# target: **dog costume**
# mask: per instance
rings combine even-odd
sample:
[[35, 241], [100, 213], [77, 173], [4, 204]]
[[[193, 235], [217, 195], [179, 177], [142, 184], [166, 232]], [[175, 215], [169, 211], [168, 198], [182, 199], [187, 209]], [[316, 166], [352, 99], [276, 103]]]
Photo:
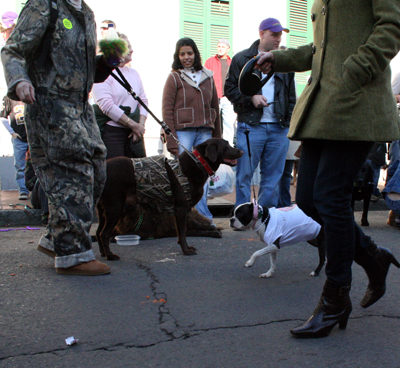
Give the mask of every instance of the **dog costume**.
[[[281, 247], [311, 240], [317, 237], [320, 231], [321, 226], [316, 222], [305, 214], [296, 204], [290, 207], [280, 208], [269, 207], [269, 220], [266, 226], [259, 218], [255, 225], [255, 229], [259, 235], [261, 241], [269, 245], [275, 244], [279, 247]], [[259, 209], [257, 210], [262, 211], [262, 207], [258, 205]], [[279, 238], [279, 242], [277, 245], [276, 242]]]
[[187, 202], [192, 206], [189, 182], [187, 178], [180, 169], [179, 160], [175, 159], [167, 159], [163, 154], [144, 158], [132, 158], [132, 162], [134, 167], [137, 186], [138, 201], [142, 207], [149, 211], [155, 211], [161, 213], [168, 212], [174, 214], [174, 203], [168, 175], [165, 165], [168, 164], [172, 169], [184, 191]]

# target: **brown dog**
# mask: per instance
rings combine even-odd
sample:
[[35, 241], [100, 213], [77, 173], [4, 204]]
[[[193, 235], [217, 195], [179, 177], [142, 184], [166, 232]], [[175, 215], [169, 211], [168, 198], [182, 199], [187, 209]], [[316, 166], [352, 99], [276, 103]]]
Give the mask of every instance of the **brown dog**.
[[[184, 151], [179, 157], [179, 168], [188, 184], [186, 192], [181, 184], [182, 178], [178, 178], [168, 162], [164, 159], [160, 172], [165, 166], [166, 174], [155, 173], [155, 175], [166, 177], [161, 191], [167, 193], [164, 199], [148, 193], [149, 188], [142, 181], [138, 184], [132, 159], [125, 157], [114, 158], [107, 161], [107, 179], [103, 193], [97, 206], [99, 221], [99, 225], [96, 233], [101, 255], [106, 256], [108, 260], [118, 260], [119, 256], [110, 251], [109, 245], [114, 229], [123, 215], [125, 206], [129, 206], [135, 211], [139, 211], [141, 207], [152, 206], [151, 211], [161, 208], [160, 201], [165, 199], [169, 204], [175, 217], [178, 241], [185, 255], [196, 255], [196, 249], [188, 245], [186, 239], [186, 220], [191, 207], [198, 203], [203, 194], [203, 187], [208, 177], [206, 169], [207, 164], [214, 173], [222, 163], [232, 166], [237, 165], [237, 159], [241, 157], [243, 152], [230, 146], [228, 142], [222, 139], [210, 139], [195, 147], [201, 158], [205, 160], [205, 165], [201, 164]], [[141, 180], [151, 176], [150, 168], [143, 167], [144, 170], [136, 173], [142, 175]], [[145, 159], [133, 159], [139, 166], [147, 160]], [[169, 184], [169, 188], [165, 190], [165, 184]]]

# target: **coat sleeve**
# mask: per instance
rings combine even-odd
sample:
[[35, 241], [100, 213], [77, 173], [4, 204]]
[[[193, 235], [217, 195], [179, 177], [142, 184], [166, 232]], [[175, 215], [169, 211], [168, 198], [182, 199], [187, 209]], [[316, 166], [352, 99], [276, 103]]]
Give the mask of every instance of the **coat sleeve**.
[[49, 0], [32, 0], [27, 2], [20, 15], [17, 23], [10, 37], [1, 51], [1, 55], [8, 91], [7, 95], [14, 100], [20, 100], [15, 92], [15, 88], [18, 83], [22, 81], [26, 81], [32, 84], [28, 74], [28, 63], [32, 59], [42, 40], [44, 34], [48, 26], [50, 18], [50, 9]]
[[115, 68], [110, 67], [105, 61], [105, 59], [103, 55], [96, 55], [95, 73], [94, 78], [94, 83], [101, 83], [105, 81], [111, 74], [112, 72]]
[[114, 79], [112, 77], [108, 77], [103, 83], [97, 83], [93, 85], [92, 90], [92, 95], [95, 101], [98, 105], [102, 112], [110, 118], [113, 122], [118, 122], [124, 113], [124, 112], [115, 101], [114, 98], [117, 98], [116, 93], [113, 88]]
[[[170, 129], [172, 134], [176, 136], [175, 124], [174, 119], [174, 115], [175, 105], [177, 93], [177, 86], [175, 78], [173, 74], [174, 73], [170, 73], [165, 84], [163, 92], [162, 103], [162, 112], [163, 120], [167, 125]], [[169, 135], [166, 136], [167, 144], [167, 149], [169, 150], [174, 148], [178, 148], [176, 141]]]
[[[399, 51], [400, 47], [400, 1], [373, 0], [372, 5], [375, 21], [374, 27], [372, 32], [363, 45], [359, 47], [357, 53], [349, 56], [343, 65], [343, 79], [352, 81], [355, 85], [350, 88], [357, 89], [378, 76], [389, 66], [391, 59], [395, 57]], [[346, 74], [350, 76], [350, 79], [346, 78]]]
[[274, 54], [275, 62], [274, 68], [275, 72], [287, 73], [290, 72], [302, 72], [306, 71], [311, 70], [312, 65], [313, 55], [312, 49], [313, 43], [307, 45], [301, 46], [297, 48], [288, 48], [284, 50], [273, 50], [272, 53]]

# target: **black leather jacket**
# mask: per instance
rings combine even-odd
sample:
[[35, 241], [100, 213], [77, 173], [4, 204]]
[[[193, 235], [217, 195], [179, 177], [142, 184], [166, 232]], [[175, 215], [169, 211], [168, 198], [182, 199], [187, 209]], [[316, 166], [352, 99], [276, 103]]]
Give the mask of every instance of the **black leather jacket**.
[[[249, 49], [246, 49], [238, 53], [232, 58], [232, 62], [229, 68], [227, 77], [225, 82], [224, 93], [227, 98], [234, 104], [234, 111], [238, 114], [237, 121], [247, 123], [251, 125], [258, 125], [263, 114], [263, 109], [255, 107], [251, 101], [251, 97], [242, 95], [239, 90], [238, 85], [238, 81], [240, 73], [244, 65], [253, 57], [258, 54], [259, 39], [253, 43]], [[274, 100], [279, 102], [275, 106], [275, 112], [278, 118], [279, 124], [283, 127], [288, 127], [296, 101], [296, 95], [294, 77], [294, 73], [275, 73], [275, 91]], [[262, 94], [260, 90], [257, 94]]]

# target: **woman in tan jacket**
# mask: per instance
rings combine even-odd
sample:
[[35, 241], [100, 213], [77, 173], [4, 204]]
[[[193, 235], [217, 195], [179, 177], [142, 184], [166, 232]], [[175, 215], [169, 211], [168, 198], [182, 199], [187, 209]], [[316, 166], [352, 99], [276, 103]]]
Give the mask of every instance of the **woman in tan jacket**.
[[288, 138], [303, 141], [299, 172], [296, 200], [302, 210], [323, 226], [327, 250], [326, 281], [319, 304], [308, 321], [290, 331], [297, 337], [326, 337], [336, 324], [340, 328], [345, 330], [352, 306], [349, 294], [352, 277], [351, 267], [353, 260], [365, 269], [369, 282], [365, 295], [359, 304], [365, 309], [376, 302], [385, 294], [387, 273], [391, 264], [400, 267], [399, 263], [389, 250], [378, 246], [356, 225], [350, 203], [354, 179], [364, 162], [374, 142], [400, 139], [400, 125], [394, 97], [391, 90], [390, 60], [400, 51], [400, 2], [396, 0], [314, 0], [311, 12], [314, 35], [312, 44], [282, 51], [278, 50], [262, 55], [259, 61], [259, 68], [266, 74], [273, 65], [276, 72], [312, 71], [308, 83], [297, 103], [293, 113]]
[[[213, 77], [213, 71], [203, 68], [199, 51], [194, 41], [189, 38], [183, 38], [177, 41], [171, 72], [168, 77], [164, 87], [162, 103], [163, 120], [185, 148], [189, 149], [211, 138], [221, 138], [221, 130], [218, 97]], [[203, 215], [212, 220], [212, 215], [207, 206], [207, 199], [208, 183], [205, 184], [203, 197], [196, 206], [197, 210]], [[183, 149], [171, 136], [167, 136], [167, 149], [171, 154], [176, 155], [182, 153]]]

